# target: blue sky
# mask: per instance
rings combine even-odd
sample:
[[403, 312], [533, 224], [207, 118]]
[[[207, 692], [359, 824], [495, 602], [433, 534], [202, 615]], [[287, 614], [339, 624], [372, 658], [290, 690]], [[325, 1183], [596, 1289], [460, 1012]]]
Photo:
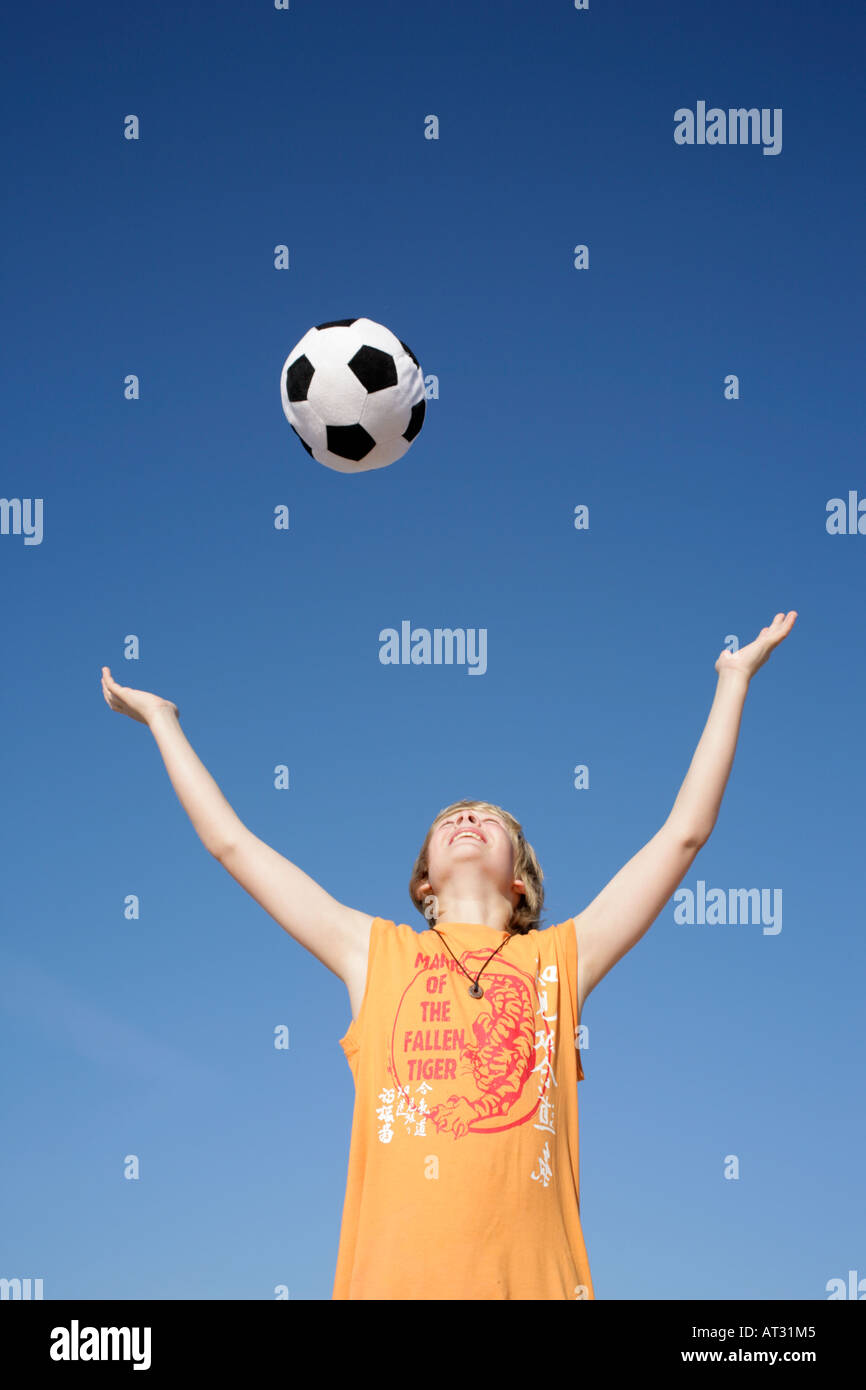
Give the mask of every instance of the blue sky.
[[[243, 821], [347, 904], [422, 928], [405, 885], [428, 824], [442, 806], [464, 795], [496, 801], [520, 819], [546, 873], [545, 925], [578, 913], [667, 818], [711, 708], [717, 657], [730, 634], [745, 644], [781, 609], [800, 613], [792, 634], [753, 680], [721, 816], [683, 885], [782, 890], [783, 927], [677, 925], [672, 904], [591, 995], [580, 1098], [582, 1218], [597, 1298], [826, 1298], [826, 1281], [866, 1267], [862, 1170], [864, 535], [828, 535], [827, 501], [863, 489], [862, 10], [794, 4], [525, 6], [294, 1], [285, 13], [262, 5], [26, 10], [8, 19], [2, 104], [6, 170], [4, 497], [44, 499], [42, 544], [2, 534], [3, 920], [0, 971], [4, 1080], [0, 1276], [44, 1278], [44, 1297], [218, 1299], [331, 1298], [354, 1093], [339, 1041], [351, 1018], [346, 987], [272, 921], [205, 851], [176, 798], [149, 730], [107, 710], [99, 671], [176, 701], [186, 735]], [[410, 452], [391, 468], [347, 478], [311, 461], [283, 419], [277, 378], [286, 354], [312, 323], [357, 315], [383, 322], [409, 344], [440, 391]], [[488, 668], [382, 666], [377, 634], [407, 618], [417, 627], [486, 628]], [[783, 149], [674, 144], [674, 111], [698, 104], [783, 110]], [[126, 374], [140, 376], [141, 400], [124, 400]], [[139, 1155], [140, 1181], [123, 1179], [125, 1155]], [[740, 1157], [740, 1180], [723, 1179], [725, 1155]], [[290, 789], [274, 790], [273, 767], [288, 764]], [[122, 915], [128, 893], [140, 895], [140, 921]], [[122, 138], [127, 114], [140, 117], [140, 140]], [[140, 638], [140, 660], [123, 659], [126, 634]], [[273, 247], [286, 243], [291, 268], [274, 269]], [[590, 767], [590, 788], [574, 790], [575, 765]], [[573, 268], [575, 245], [589, 246], [589, 270]], [[271, 524], [278, 505], [291, 509], [288, 532]], [[272, 1048], [277, 1025], [290, 1028], [289, 1050]], [[439, 140], [423, 138], [428, 114], [439, 116]]]

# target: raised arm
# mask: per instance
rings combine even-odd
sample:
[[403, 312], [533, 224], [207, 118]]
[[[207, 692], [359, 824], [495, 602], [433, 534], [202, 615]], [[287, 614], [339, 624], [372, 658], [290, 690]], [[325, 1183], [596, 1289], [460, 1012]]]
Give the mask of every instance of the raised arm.
[[102, 667], [103, 692], [109, 707], [147, 725], [154, 737], [175, 791], [204, 846], [287, 933], [348, 984], [350, 973], [365, 961], [372, 917], [339, 903], [306, 873], [253, 834], [239, 818], [191, 746], [180, 725], [178, 706], [153, 694], [118, 685], [112, 678], [108, 667]]
[[724, 651], [716, 662], [718, 681], [711, 710], [685, 779], [665, 824], [616, 874], [575, 920], [578, 955], [578, 1010], [595, 985], [645, 934], [682, 880], [715, 825], [733, 761], [744, 704], [751, 677], [792, 628], [797, 615], [796, 611], [777, 615], [770, 627], [762, 629], [757, 639], [734, 654]]

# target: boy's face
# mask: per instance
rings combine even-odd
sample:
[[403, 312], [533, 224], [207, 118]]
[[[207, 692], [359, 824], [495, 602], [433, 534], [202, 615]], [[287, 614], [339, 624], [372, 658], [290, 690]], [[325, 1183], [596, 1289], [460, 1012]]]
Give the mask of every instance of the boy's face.
[[[453, 875], [453, 871], [473, 863], [484, 876], [498, 885], [505, 894], [509, 895], [513, 886], [514, 848], [510, 832], [503, 819], [494, 812], [479, 807], [463, 807], [434, 823], [428, 849], [428, 880], [432, 889], [433, 882], [442, 886]], [[455, 875], [461, 883], [465, 882], [464, 872]]]

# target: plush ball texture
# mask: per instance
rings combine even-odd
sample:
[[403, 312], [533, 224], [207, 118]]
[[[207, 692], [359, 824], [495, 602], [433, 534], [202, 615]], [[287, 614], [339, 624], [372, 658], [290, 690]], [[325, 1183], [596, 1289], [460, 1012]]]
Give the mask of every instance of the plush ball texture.
[[283, 365], [280, 384], [283, 409], [288, 422], [311, 457], [327, 467], [346, 473], [383, 468], [403, 457], [421, 429], [425, 413], [425, 387], [420, 365], [409, 347], [384, 326], [366, 317], [326, 322], [310, 329], [290, 352]]

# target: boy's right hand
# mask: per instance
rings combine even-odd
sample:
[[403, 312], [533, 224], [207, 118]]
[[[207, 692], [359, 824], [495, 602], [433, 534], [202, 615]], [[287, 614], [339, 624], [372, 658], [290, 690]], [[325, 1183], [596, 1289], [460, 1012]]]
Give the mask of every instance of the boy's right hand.
[[123, 713], [140, 722], [148, 724], [159, 709], [170, 708], [177, 716], [179, 708], [172, 702], [154, 694], [119, 685], [113, 680], [109, 667], [102, 667], [102, 686], [105, 699], [111, 709]]

